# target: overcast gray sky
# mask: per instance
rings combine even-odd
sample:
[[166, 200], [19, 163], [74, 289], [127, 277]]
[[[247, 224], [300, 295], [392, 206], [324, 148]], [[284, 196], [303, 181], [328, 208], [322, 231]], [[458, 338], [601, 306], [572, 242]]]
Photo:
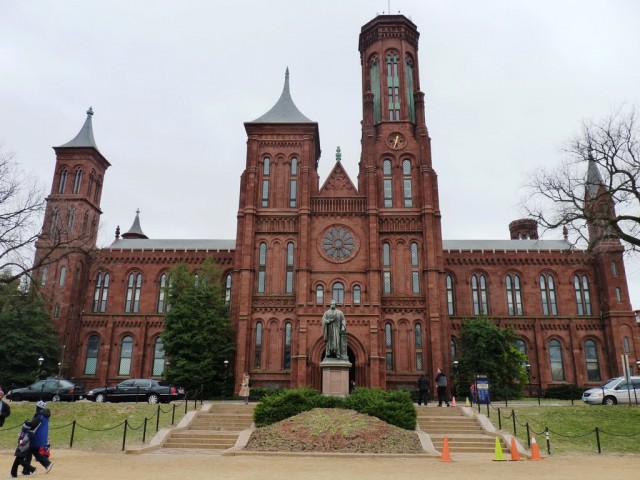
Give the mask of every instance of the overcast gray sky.
[[[0, 5], [0, 138], [5, 150], [13, 151], [21, 165], [50, 188], [55, 158], [52, 147], [66, 143], [81, 129], [89, 106], [94, 107], [94, 134], [101, 153], [112, 163], [104, 181], [100, 242], [104, 246], [112, 242], [117, 224], [126, 232], [140, 207], [142, 229], [151, 238], [235, 238], [240, 176], [246, 159], [244, 122], [255, 119], [270, 109], [281, 93], [285, 68], [289, 66], [292, 97], [302, 113], [319, 124], [322, 153], [320, 164], [321, 184], [333, 165], [336, 145], [342, 147], [342, 162], [355, 184], [360, 151], [361, 88], [358, 37], [362, 25], [388, 9], [388, 0], [237, 0], [233, 1], [157, 0], [4, 0]], [[506, 239], [509, 222], [521, 216], [521, 187], [530, 171], [559, 164], [563, 144], [580, 129], [582, 120], [603, 118], [623, 104], [640, 103], [640, 1], [632, 0], [391, 0], [391, 13], [402, 13], [413, 20], [420, 32], [419, 62], [435, 169], [438, 174], [444, 239]], [[626, 263], [633, 305], [640, 307], [640, 261]], [[561, 238], [561, 232], [549, 232], [544, 238]]]

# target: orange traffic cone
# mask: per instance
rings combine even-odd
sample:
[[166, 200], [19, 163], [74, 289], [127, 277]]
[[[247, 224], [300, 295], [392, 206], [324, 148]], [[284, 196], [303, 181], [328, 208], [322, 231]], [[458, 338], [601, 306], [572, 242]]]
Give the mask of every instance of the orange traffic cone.
[[455, 397], [456, 396], [452, 396], [452, 400], [451, 405], [453, 407], [457, 407], [457, 405]]
[[521, 459], [519, 454], [515, 437], [512, 437], [511, 440], [510, 450], [511, 452], [511, 461], [520, 461]]
[[448, 439], [446, 435], [445, 434], [443, 441], [443, 446], [440, 461], [445, 462], [450, 462], [452, 461], [449, 450]]
[[495, 454], [494, 461], [506, 461], [503, 454], [502, 448], [499, 437], [496, 437], [495, 446]]
[[532, 460], [537, 461], [542, 460], [538, 446], [534, 435], [531, 435], [531, 456], [530, 460]]

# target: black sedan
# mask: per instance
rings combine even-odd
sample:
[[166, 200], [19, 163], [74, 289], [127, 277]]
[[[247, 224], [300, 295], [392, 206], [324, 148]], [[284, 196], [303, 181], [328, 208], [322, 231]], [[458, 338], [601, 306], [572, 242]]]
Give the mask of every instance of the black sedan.
[[167, 403], [173, 400], [177, 400], [183, 397], [183, 392], [175, 387], [161, 381], [154, 379], [128, 379], [113, 387], [91, 389], [86, 396], [87, 399], [97, 402], [130, 402], [145, 401], [151, 404], [156, 404], [160, 402]]
[[13, 401], [19, 401], [23, 400], [30, 401], [37, 401], [41, 400], [48, 401], [74, 401], [84, 398], [84, 389], [71, 381], [65, 379], [51, 378], [47, 379], [39, 380], [29, 386], [22, 388], [12, 389], [6, 394], [6, 398]]

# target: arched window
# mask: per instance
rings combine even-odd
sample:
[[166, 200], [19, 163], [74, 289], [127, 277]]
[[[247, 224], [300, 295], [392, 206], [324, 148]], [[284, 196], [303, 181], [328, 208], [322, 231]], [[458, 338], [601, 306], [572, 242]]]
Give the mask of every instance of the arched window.
[[489, 315], [488, 302], [488, 296], [486, 280], [485, 276], [482, 274], [474, 274], [471, 278], [473, 308], [474, 315]]
[[398, 60], [398, 55], [394, 52], [387, 53], [387, 68], [388, 112], [389, 117], [387, 118], [391, 121], [400, 121], [400, 106], [399, 83]]
[[83, 174], [82, 169], [77, 169], [75, 175], [73, 189], [73, 193], [76, 194], [80, 193], [81, 183]]
[[85, 212], [85, 213], [83, 217], [82, 230], [81, 234], [83, 235], [81, 236], [85, 236], [87, 233], [88, 222], [89, 216], [88, 212]]
[[298, 160], [294, 157], [291, 161], [290, 174], [289, 197], [289, 207], [294, 209], [297, 205], [297, 182], [298, 168]]
[[53, 317], [55, 318], [59, 318], [60, 312], [60, 304], [58, 303], [56, 303], [54, 307]]
[[294, 289], [294, 245], [291, 241], [287, 245], [286, 273], [286, 278], [285, 293], [293, 293]]
[[600, 375], [596, 341], [590, 339], [585, 341], [584, 346], [585, 359], [587, 374], [588, 381], [600, 381], [601, 379]]
[[422, 371], [424, 366], [423, 363], [423, 355], [422, 348], [423, 344], [422, 331], [422, 327], [420, 323], [416, 323], [414, 328], [415, 338], [416, 363], [416, 371]]
[[549, 341], [548, 346], [552, 380], [555, 381], [564, 381], [565, 377], [563, 361], [563, 357], [562, 346], [558, 340], [553, 339]]
[[263, 160], [263, 175], [262, 186], [261, 207], [265, 208], [269, 207], [269, 186], [270, 164], [270, 158], [266, 156]]
[[410, 160], [406, 159], [402, 162], [403, 176], [403, 191], [404, 207], [409, 208], [413, 206], [412, 193], [412, 181], [411, 164]]
[[118, 375], [122, 376], [126, 376], [130, 375], [131, 365], [133, 346], [133, 338], [130, 336], [125, 336], [122, 340], [121, 344], [120, 353], [120, 359], [119, 364]]
[[415, 116], [414, 93], [415, 90], [414, 85], [413, 60], [408, 54], [405, 61], [406, 65], [406, 72], [405, 76], [406, 90], [406, 97], [409, 114], [410, 121], [415, 124]]
[[622, 303], [622, 300], [621, 289], [618, 287], [615, 288], [616, 299], [617, 303]]
[[555, 284], [553, 276], [549, 274], [542, 274], [539, 278], [540, 291], [541, 295], [542, 307], [543, 315], [547, 316], [550, 315], [558, 315], [556, 297]]
[[66, 277], [66, 273], [67, 269], [66, 266], [63, 266], [60, 271], [59, 278], [59, 286], [62, 287], [64, 286], [65, 281]]
[[[519, 339], [515, 339], [514, 344], [518, 351], [526, 357], [528, 358], [527, 350], [525, 341], [523, 339], [517, 338]], [[523, 368], [527, 363], [527, 360], [523, 360], [522, 364]]]
[[418, 244], [415, 242], [410, 243], [411, 265], [412, 292], [412, 293], [416, 294], [420, 294], [420, 284], [419, 261], [419, 255]]
[[592, 315], [589, 287], [588, 279], [586, 275], [574, 275], [574, 287], [576, 299], [577, 310], [577, 314], [581, 316], [585, 315], [588, 316]]
[[162, 339], [159, 335], [154, 342], [154, 352], [153, 361], [152, 376], [162, 376], [164, 372], [165, 362], [165, 357], [163, 343]]
[[392, 290], [391, 285], [391, 253], [390, 244], [385, 242], [382, 246], [383, 274], [383, 293], [390, 294]]
[[381, 98], [380, 75], [380, 63], [377, 56], [375, 56], [371, 59], [370, 66], [370, 90], [373, 95], [373, 119], [375, 125], [381, 122]]
[[139, 303], [141, 290], [142, 280], [142, 273], [130, 273], [128, 277], [126, 298], [125, 303], [125, 313], [138, 313], [139, 309]]
[[383, 189], [384, 207], [389, 208], [393, 207], [393, 199], [392, 176], [392, 165], [391, 160], [385, 159], [382, 164], [383, 168]]
[[455, 315], [456, 311], [455, 304], [455, 294], [453, 277], [447, 273], [445, 281], [446, 285], [447, 307], [448, 315]]
[[76, 208], [71, 206], [68, 210], [67, 227], [67, 232], [68, 234], [72, 234], [75, 224], [76, 212]]
[[630, 343], [629, 338], [630, 337], [627, 336], [623, 337], [623, 344], [624, 352], [627, 354], [631, 353], [630, 352]]
[[385, 323], [385, 345], [386, 367], [386, 371], [391, 371], [394, 369], [393, 354], [393, 346], [392, 327], [391, 323]]
[[291, 354], [292, 332], [292, 324], [288, 321], [285, 325], [284, 332], [283, 367], [284, 370], [289, 370], [291, 367]]
[[50, 226], [50, 235], [52, 235], [56, 239], [59, 233], [59, 212], [58, 208], [54, 208], [51, 215]]
[[353, 303], [356, 304], [360, 304], [361, 302], [361, 287], [358, 285], [354, 285], [353, 288]]
[[58, 188], [58, 194], [63, 194], [65, 190], [68, 173], [68, 170], [65, 168], [63, 168], [60, 173], [60, 176]]
[[41, 271], [40, 283], [42, 287], [43, 286], [46, 285], [46, 284], [48, 280], [48, 267], [46, 266], [44, 266]]
[[508, 314], [512, 316], [515, 315], [523, 315], [522, 296], [520, 278], [518, 274], [507, 274], [505, 278], [506, 296], [507, 298]]
[[323, 285], [317, 285], [316, 290], [316, 304], [320, 305], [324, 304], [324, 289]]
[[157, 313], [164, 313], [166, 310], [167, 283], [167, 274], [163, 273], [160, 277], [159, 282], [158, 296], [157, 305]]
[[230, 273], [226, 275], [225, 280], [225, 305], [227, 306], [230, 304], [232, 287], [232, 274]]
[[455, 337], [452, 337], [450, 342], [451, 356], [452, 361], [454, 361], [458, 359], [458, 353], [457, 342]]
[[257, 291], [259, 293], [265, 293], [266, 289], [266, 273], [267, 251], [267, 245], [264, 241], [259, 244], [258, 272]]
[[94, 312], [99, 312], [104, 313], [106, 310], [110, 277], [108, 273], [99, 272], [96, 277], [92, 310]]
[[94, 202], [97, 203], [99, 202], [101, 192], [102, 182], [101, 177], [99, 177], [96, 183], [96, 188], [94, 194]]
[[254, 369], [261, 369], [262, 346], [263, 336], [263, 326], [262, 322], [257, 322], [256, 326], [255, 335], [254, 358]]
[[614, 261], [611, 262], [611, 267], [612, 275], [613, 277], [617, 277], [618, 275], [617, 263]]
[[344, 285], [340, 282], [335, 282], [332, 287], [332, 300], [336, 302], [338, 304], [343, 304], [344, 302]]
[[85, 363], [84, 374], [87, 375], [96, 375], [99, 349], [99, 336], [95, 334], [90, 336], [87, 341], [87, 347]]

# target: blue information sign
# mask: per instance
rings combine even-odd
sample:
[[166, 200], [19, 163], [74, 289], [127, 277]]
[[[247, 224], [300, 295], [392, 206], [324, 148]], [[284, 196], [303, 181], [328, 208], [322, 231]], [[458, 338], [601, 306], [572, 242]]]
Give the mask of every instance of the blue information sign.
[[487, 375], [477, 374], [476, 379], [477, 402], [480, 404], [490, 404], [490, 392], [489, 383]]

